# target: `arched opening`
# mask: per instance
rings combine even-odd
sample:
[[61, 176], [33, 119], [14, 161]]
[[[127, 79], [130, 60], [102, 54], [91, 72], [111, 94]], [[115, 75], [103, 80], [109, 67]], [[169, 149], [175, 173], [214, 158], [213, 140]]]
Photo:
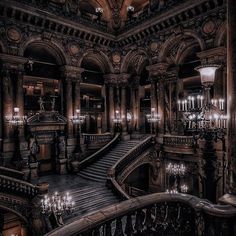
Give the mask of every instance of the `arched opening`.
[[132, 171], [126, 179], [125, 178], [124, 184], [127, 191], [130, 195], [136, 197], [134, 196], [144, 195], [144, 194], [149, 192], [149, 174], [150, 168], [149, 164], [143, 164]]
[[[29, 162], [39, 162], [38, 170], [40, 175], [56, 172], [56, 166], [58, 151], [58, 136], [65, 136], [65, 128], [66, 122], [59, 124], [57, 117], [58, 117], [64, 114], [65, 101], [64, 97], [63, 84], [61, 73], [61, 66], [64, 63], [61, 56], [58, 51], [50, 46], [40, 42], [36, 42], [28, 45], [24, 52], [24, 56], [29, 61], [25, 64], [23, 81], [24, 101], [24, 111], [28, 118], [26, 134], [26, 139], [28, 140], [30, 149]], [[37, 146], [37, 148], [32, 148]]]
[[96, 57], [92, 55], [89, 55], [84, 57], [81, 63], [81, 67], [85, 70], [82, 74], [81, 91], [81, 110], [83, 114], [86, 114], [86, 121], [82, 127], [82, 132], [89, 133], [102, 133], [102, 121], [100, 118], [105, 116], [105, 105], [106, 107], [105, 101], [104, 80], [103, 76], [104, 74], [102, 66], [97, 60], [96, 62]]

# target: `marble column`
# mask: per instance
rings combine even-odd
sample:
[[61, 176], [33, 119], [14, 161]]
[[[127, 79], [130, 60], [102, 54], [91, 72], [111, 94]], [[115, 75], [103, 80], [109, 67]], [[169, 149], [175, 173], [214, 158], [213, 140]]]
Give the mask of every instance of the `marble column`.
[[121, 92], [121, 110], [122, 126], [122, 130], [125, 134], [127, 131], [127, 116], [126, 112], [127, 114], [126, 107], [126, 89], [125, 84], [123, 87], [122, 85]]
[[231, 163], [230, 178], [230, 192], [236, 196], [236, 144], [235, 146], [236, 140], [236, 30], [235, 32], [236, 26], [236, 7], [235, 0], [228, 0], [228, 25], [227, 30], [228, 28], [227, 37], [227, 61], [228, 65], [227, 70], [228, 77], [227, 82], [227, 93], [228, 97], [227, 101], [228, 107], [227, 106], [229, 116], [228, 131], [228, 157]]
[[81, 105], [80, 98], [81, 100], [80, 93], [80, 79], [78, 78], [75, 82], [75, 94], [74, 109], [74, 113], [76, 109], [82, 110], [81, 109]]
[[106, 91], [106, 87], [105, 84], [102, 88], [101, 94], [103, 99], [104, 112], [103, 110], [101, 119], [102, 125], [102, 133], [105, 133], [107, 130], [108, 121], [107, 116], [108, 116], [107, 111], [108, 110], [107, 107], [107, 96]]
[[109, 88], [109, 124], [110, 132], [113, 132], [113, 127], [114, 111], [114, 89], [112, 85], [110, 83]]
[[151, 78], [151, 83], [150, 96], [151, 104], [151, 108], [155, 108], [156, 113], [157, 111], [157, 91], [155, 78], [153, 78], [155, 77]]
[[66, 78], [66, 112], [68, 121], [67, 126], [67, 131], [68, 137], [72, 137], [73, 135], [73, 125], [71, 121], [70, 120], [73, 115], [73, 111], [72, 94], [72, 79], [70, 78]]

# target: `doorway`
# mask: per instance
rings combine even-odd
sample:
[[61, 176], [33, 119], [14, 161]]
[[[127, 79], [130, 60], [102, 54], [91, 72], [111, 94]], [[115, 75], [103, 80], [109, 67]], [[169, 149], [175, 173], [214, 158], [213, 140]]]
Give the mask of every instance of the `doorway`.
[[55, 171], [53, 160], [53, 151], [52, 144], [40, 144], [40, 151], [38, 155], [39, 167], [39, 174], [42, 175], [49, 174], [53, 172], [54, 169]]

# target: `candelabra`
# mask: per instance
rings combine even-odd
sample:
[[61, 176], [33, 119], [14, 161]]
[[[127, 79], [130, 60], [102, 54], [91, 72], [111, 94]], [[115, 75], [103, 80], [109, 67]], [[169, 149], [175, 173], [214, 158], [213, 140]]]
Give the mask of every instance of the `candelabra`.
[[116, 110], [115, 112], [115, 116], [113, 120], [113, 121], [115, 125], [115, 131], [118, 132], [121, 130], [121, 126], [120, 128], [122, 121], [121, 116], [119, 110]]
[[188, 186], [185, 184], [180, 185], [180, 178], [184, 176], [186, 172], [186, 167], [184, 164], [170, 163], [166, 166], [166, 172], [168, 175], [168, 186], [169, 188], [170, 177], [173, 177], [174, 179], [174, 183], [171, 189], [167, 189], [166, 192], [168, 193], [175, 194], [179, 192], [179, 190], [183, 193], [187, 193], [188, 191]]
[[14, 107], [13, 112], [13, 116], [6, 116], [5, 119], [7, 123], [14, 127], [14, 141], [15, 141], [13, 157], [11, 161], [19, 170], [22, 166], [22, 162], [23, 160], [21, 156], [20, 149], [19, 128], [20, 129], [27, 121], [27, 116], [23, 116], [19, 115], [20, 110], [18, 107]]
[[151, 113], [146, 115], [148, 123], [150, 123], [151, 129], [151, 133], [156, 133], [156, 127], [155, 129], [156, 124], [160, 121], [160, 117], [159, 114], [156, 113], [155, 108], [151, 108]]
[[134, 7], [130, 5], [130, 6], [127, 7], [127, 11], [129, 19], [131, 20], [132, 16], [134, 12]]
[[71, 117], [71, 120], [72, 124], [76, 126], [77, 140], [77, 144], [75, 149], [74, 152], [78, 156], [81, 151], [80, 138], [81, 126], [84, 122], [86, 117], [82, 115], [81, 116], [80, 109], [76, 109], [75, 113], [76, 113], [75, 115]]
[[201, 176], [203, 193], [203, 197], [213, 202], [216, 202], [216, 193], [217, 183], [219, 179], [219, 176], [217, 176], [216, 169], [217, 157], [214, 148], [214, 141], [221, 140], [223, 144], [223, 150], [225, 146], [225, 141], [224, 136], [226, 132], [228, 118], [224, 111], [225, 106], [225, 102], [223, 98], [217, 99], [210, 99], [210, 89], [214, 83], [215, 77], [215, 73], [219, 66], [217, 65], [203, 65], [196, 68], [197, 71], [199, 71], [201, 78], [201, 82], [203, 86], [203, 94], [193, 95], [187, 97], [187, 99], [180, 100], [176, 103], [178, 103], [178, 110], [183, 113], [183, 120], [185, 125], [185, 129], [187, 132], [191, 132], [195, 140], [200, 139], [204, 139], [205, 145], [203, 149], [203, 153], [202, 157], [204, 161], [203, 168], [202, 166], [204, 175]]
[[52, 213], [53, 213], [58, 217], [59, 217], [66, 214], [68, 215], [74, 212], [75, 203], [76, 202], [72, 201], [72, 198], [68, 192], [63, 196], [60, 196], [57, 191], [51, 196], [49, 196], [45, 195], [43, 199], [41, 201], [41, 210], [42, 214], [49, 215]]

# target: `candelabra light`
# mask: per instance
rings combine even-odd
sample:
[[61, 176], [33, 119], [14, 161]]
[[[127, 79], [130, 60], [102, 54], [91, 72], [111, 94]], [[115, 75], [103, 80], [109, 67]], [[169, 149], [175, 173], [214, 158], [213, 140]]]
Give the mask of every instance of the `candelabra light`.
[[160, 121], [160, 117], [158, 113], [156, 113], [155, 108], [151, 108], [151, 113], [146, 115], [146, 117], [149, 124], [150, 122], [151, 128], [151, 133], [156, 133], [156, 130], [155, 125]]
[[166, 168], [167, 175], [168, 174], [174, 176], [183, 176], [186, 172], [186, 166], [183, 164], [169, 163]]
[[115, 112], [115, 116], [113, 120], [114, 123], [117, 124], [121, 124], [122, 122], [122, 121], [119, 110], [116, 110]]
[[61, 216], [66, 214], [68, 215], [72, 213], [73, 213], [75, 207], [75, 203], [76, 202], [72, 201], [72, 198], [68, 192], [63, 196], [60, 196], [57, 191], [51, 196], [49, 196], [45, 195], [43, 199], [41, 201], [41, 210], [42, 214], [51, 215], [49, 214], [53, 213], [57, 216]]
[[97, 7], [95, 10], [95, 11], [97, 15], [97, 21], [100, 22], [103, 12], [103, 9], [101, 7]]
[[131, 19], [134, 12], [134, 7], [130, 5], [130, 6], [127, 7], [127, 11], [129, 19]]
[[20, 109], [18, 107], [14, 107], [13, 112], [14, 110], [14, 114], [11, 116], [5, 116], [6, 121], [10, 124], [16, 126], [21, 126], [25, 123], [27, 122], [27, 116], [21, 116], [19, 115]]
[[76, 109], [75, 115], [71, 117], [71, 122], [74, 124], [79, 124], [80, 125], [84, 123], [86, 117], [80, 114], [80, 110], [78, 109]]

